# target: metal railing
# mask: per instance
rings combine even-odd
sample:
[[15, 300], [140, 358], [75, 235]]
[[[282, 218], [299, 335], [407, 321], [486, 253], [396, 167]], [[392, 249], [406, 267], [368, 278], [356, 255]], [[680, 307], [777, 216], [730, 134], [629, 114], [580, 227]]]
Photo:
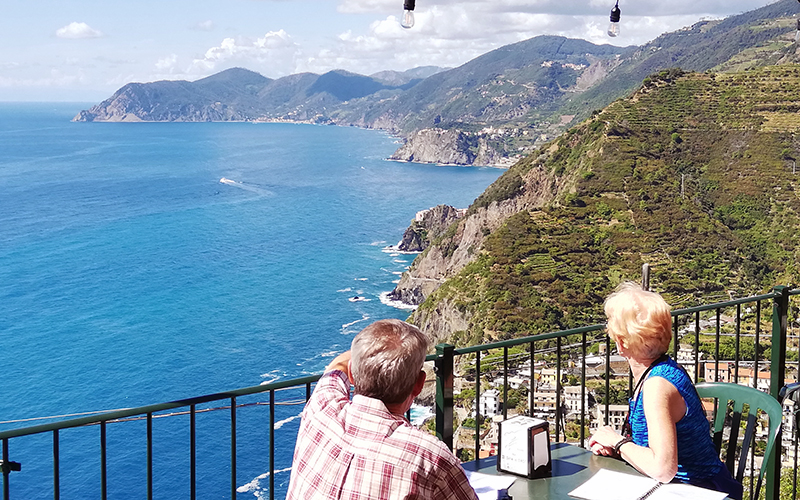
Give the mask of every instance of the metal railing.
[[[524, 348], [526, 361], [530, 370], [528, 415], [537, 415], [549, 419], [553, 431], [551, 439], [567, 441], [563, 385], [567, 380], [566, 373], [579, 379], [581, 390], [577, 420], [578, 430], [572, 441], [585, 447], [587, 437], [587, 352], [595, 346], [603, 345], [605, 349], [604, 371], [599, 385], [604, 389], [603, 424], [608, 426], [611, 401], [611, 381], [614, 377], [611, 359], [612, 341], [604, 331], [604, 325], [599, 324], [574, 329], [462, 348], [444, 344], [437, 346], [436, 368], [437, 374], [437, 395], [436, 424], [437, 436], [458, 452], [465, 439], [454, 440], [453, 410], [454, 374], [459, 363], [462, 371], [470, 374], [462, 385], [474, 383], [474, 410], [470, 412], [470, 401], [466, 402], [466, 411], [475, 418], [474, 447], [461, 458], [481, 457], [480, 398], [483, 386], [494, 385], [482, 378], [489, 358], [495, 356], [488, 373], [502, 373], [502, 382], [496, 384], [502, 392], [502, 401], [509, 401], [509, 374], [522, 364], [520, 356], [509, 365], [509, 349]], [[788, 336], [790, 311], [790, 296], [800, 295], [800, 291], [777, 285], [771, 293], [673, 311], [673, 337], [671, 354], [681, 362], [696, 382], [700, 381], [701, 365], [701, 347], [711, 344], [715, 347], [706, 364], [713, 364], [712, 381], [743, 383], [769, 392], [775, 398], [785, 383], [787, 346], [792, 339], [792, 350], [797, 353], [797, 340]], [[547, 388], [556, 401], [544, 400], [545, 412], [540, 412], [542, 400], [535, 397], [538, 384], [533, 378], [538, 356], [539, 363], [549, 365], [555, 386]], [[766, 478], [766, 499], [779, 499], [781, 461], [772, 456]], [[791, 436], [784, 436], [784, 441], [794, 443], [794, 457], [792, 499], [796, 499], [797, 443], [797, 428]], [[732, 359], [723, 359], [720, 351], [722, 339], [733, 338], [734, 348]], [[693, 337], [688, 360], [682, 359], [681, 340], [687, 335]], [[742, 338], [752, 339], [753, 355], [750, 359], [741, 355]], [[769, 367], [769, 385], [759, 384], [760, 368]], [[763, 359], [762, 345], [765, 341], [769, 343], [770, 361]], [[625, 364], [628, 395], [632, 390], [632, 378]], [[751, 481], [754, 469], [755, 450], [751, 448], [750, 461]], [[750, 366], [751, 381], [741, 373], [745, 365]], [[508, 417], [509, 406], [502, 404], [502, 420]], [[781, 457], [781, 447], [776, 445], [775, 456]], [[729, 366], [728, 372], [720, 369], [721, 362]], [[768, 323], [770, 332], [763, 331]], [[710, 320], [700, 319], [710, 314]], [[795, 375], [800, 368], [798, 360]]]
[[[542, 413], [541, 398], [542, 385], [535, 380], [537, 368], [546, 363], [555, 386], [551, 391], [555, 400], [549, 400], [543, 414], [553, 422], [553, 439], [585, 445], [591, 423], [589, 413], [592, 402], [591, 391], [602, 395], [596, 406], [603, 408], [604, 424], [608, 424], [615, 375], [628, 378], [626, 390], [630, 393], [632, 382], [626, 365], [613, 367], [611, 341], [600, 324], [464, 348], [443, 344], [426, 360], [434, 362], [436, 374], [436, 435], [458, 452], [465, 439], [455, 442], [454, 418], [465, 411], [454, 404], [455, 386], [459, 385], [463, 391], [473, 387], [475, 407], [472, 457], [481, 456], [480, 401], [488, 374], [497, 374], [503, 401], [510, 401], [509, 376], [525, 362], [530, 364], [529, 396], [526, 412], [532, 415]], [[61, 499], [61, 479], [62, 431], [96, 426], [100, 452], [94, 472], [99, 480], [99, 497], [106, 500], [109, 489], [107, 429], [109, 425], [138, 420], [146, 422], [142, 438], [146, 442], [144, 482], [147, 500], [154, 498], [154, 475], [159, 471], [154, 466], [154, 421], [167, 416], [188, 415], [188, 469], [185, 481], [189, 484], [189, 499], [197, 497], [197, 415], [216, 410], [228, 411], [230, 490], [231, 499], [237, 495], [237, 413], [244, 405], [269, 407], [267, 435], [269, 462], [269, 499], [275, 499], [276, 406], [284, 404], [302, 405], [310, 396], [312, 385], [320, 376], [316, 375], [231, 391], [0, 432], [2, 447], [3, 499], [9, 499], [11, 482], [27, 464], [14, 462], [17, 441], [28, 437], [52, 435], [52, 498]], [[770, 366], [769, 392], [775, 397], [785, 382], [787, 349], [797, 353], [797, 340], [793, 333], [797, 323], [790, 297], [800, 295], [800, 291], [776, 286], [771, 293], [673, 311], [674, 323], [672, 354], [679, 359], [684, 354], [680, 342], [691, 336], [689, 361], [681, 360], [697, 382], [700, 378], [701, 352], [710, 344], [715, 347], [707, 363], [713, 363], [714, 381], [720, 381], [722, 374], [730, 374], [730, 382], [743, 382], [752, 371], [752, 386], [759, 388], [759, 368]], [[567, 416], [563, 392], [565, 385], [577, 380], [580, 387], [579, 411]], [[780, 460], [771, 460], [766, 491], [769, 500], [779, 498]], [[587, 382], [597, 370], [587, 365], [587, 356], [601, 349], [604, 368], [590, 390]], [[792, 499], [796, 498], [797, 429], [793, 428], [792, 435], [783, 439], [795, 449]], [[242, 403], [244, 397], [254, 395], [268, 395], [270, 400]], [[721, 347], [729, 344], [733, 341], [733, 359], [725, 359]], [[276, 400], [276, 395], [300, 391], [291, 399]], [[503, 404], [501, 415], [504, 420], [513, 409]], [[762, 358], [767, 344], [771, 351], [769, 362]], [[223, 406], [204, 408], [204, 404], [223, 402]], [[753, 356], [745, 356], [747, 348], [752, 341]], [[293, 441], [280, 443], [280, 447], [294, 446]], [[45, 478], [32, 478], [40, 485]], [[470, 378], [460, 385], [454, 381]], [[781, 456], [780, 445], [775, 456]], [[800, 360], [794, 370], [800, 369]]]
[[[275, 444], [275, 421], [276, 393], [288, 389], [305, 388], [305, 397], [299, 400], [302, 405], [311, 395], [311, 384], [319, 379], [319, 374], [301, 378], [164, 403], [110, 412], [52, 423], [0, 432], [2, 452], [3, 496], [5, 500], [10, 499], [10, 476], [12, 472], [20, 471], [22, 464], [11, 460], [10, 443], [12, 439], [43, 434], [52, 434], [53, 499], [61, 499], [61, 482], [60, 437], [63, 430], [97, 425], [100, 448], [100, 456], [98, 461], [101, 499], [106, 500], [108, 496], [108, 486], [107, 429], [109, 425], [141, 419], [146, 420], [146, 480], [146, 499], [154, 499], [153, 485], [154, 481], [153, 423], [155, 419], [180, 415], [189, 415], [189, 467], [187, 480], [189, 484], [191, 500], [197, 497], [197, 440], [196, 433], [198, 413], [223, 410], [229, 410], [230, 456], [230, 498], [236, 498], [237, 490], [237, 409], [248, 406], [269, 406], [269, 426], [268, 430], [270, 483], [270, 498], [274, 498]], [[253, 394], [269, 394], [269, 402], [238, 403], [236, 399]], [[223, 400], [227, 405], [215, 408], [199, 409], [198, 406]], [[282, 402], [286, 404], [298, 404], [296, 400]], [[168, 415], [162, 413], [172, 410]]]

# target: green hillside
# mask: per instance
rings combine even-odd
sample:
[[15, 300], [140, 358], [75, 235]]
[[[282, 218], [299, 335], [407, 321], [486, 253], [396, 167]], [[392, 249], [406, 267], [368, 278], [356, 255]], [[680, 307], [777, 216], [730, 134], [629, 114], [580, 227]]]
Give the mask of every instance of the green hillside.
[[[417, 322], [446, 300], [471, 319], [469, 331], [457, 334], [453, 340], [460, 344], [569, 328], [602, 320], [601, 301], [621, 279], [638, 279], [643, 262], [653, 265], [652, 284], [677, 307], [761, 291], [774, 284], [795, 282], [800, 275], [797, 246], [794, 241], [800, 227], [800, 203], [796, 190], [795, 159], [800, 152], [800, 113], [800, 66], [785, 65], [732, 74], [687, 73], [675, 69], [650, 76], [633, 96], [616, 102], [511, 168], [477, 199], [470, 212], [499, 200], [523, 197], [534, 171], [545, 171], [559, 189], [556, 202], [539, 209], [521, 210], [487, 238], [476, 259], [432, 294], [414, 315]], [[444, 248], [453, 243], [446, 238], [438, 244]]]

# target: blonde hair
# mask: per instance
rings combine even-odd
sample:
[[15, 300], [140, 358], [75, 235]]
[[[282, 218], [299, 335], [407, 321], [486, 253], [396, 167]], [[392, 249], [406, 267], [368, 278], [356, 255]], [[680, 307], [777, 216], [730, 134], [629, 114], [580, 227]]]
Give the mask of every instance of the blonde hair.
[[428, 345], [428, 339], [417, 327], [396, 319], [377, 320], [356, 335], [351, 344], [352, 356], [350, 366], [354, 385], [355, 393], [380, 400], [386, 404], [395, 404], [403, 402], [411, 393], [423, 365]]
[[636, 357], [647, 359], [654, 359], [667, 352], [671, 340], [672, 320], [670, 312], [670, 307], [658, 293], [643, 290], [639, 284], [632, 282], [624, 282], [617, 287], [616, 291], [607, 297], [604, 304], [604, 310], [607, 317], [607, 330], [612, 339]]

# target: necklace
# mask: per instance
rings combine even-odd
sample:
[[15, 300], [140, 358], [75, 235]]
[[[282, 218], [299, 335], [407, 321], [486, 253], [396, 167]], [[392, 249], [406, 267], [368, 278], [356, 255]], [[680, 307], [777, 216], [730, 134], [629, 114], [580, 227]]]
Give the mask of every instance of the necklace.
[[632, 428], [630, 422], [630, 414], [632, 410], [638, 402], [638, 397], [644, 382], [652, 368], [668, 359], [667, 354], [663, 354], [658, 358], [652, 362], [642, 374], [638, 380], [633, 392], [632, 398], [629, 398], [629, 411], [625, 419], [622, 430], [623, 437], [632, 437]]
[[633, 398], [638, 399], [638, 395], [644, 382], [652, 368], [668, 359], [667, 354], [663, 354], [650, 364], [642, 374], [638, 380], [632, 394]]

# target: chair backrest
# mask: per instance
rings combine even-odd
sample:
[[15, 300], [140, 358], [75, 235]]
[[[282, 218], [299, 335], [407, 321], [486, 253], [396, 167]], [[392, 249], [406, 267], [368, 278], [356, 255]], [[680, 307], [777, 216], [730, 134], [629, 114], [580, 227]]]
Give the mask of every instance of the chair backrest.
[[[732, 412], [725, 465], [738, 482], [742, 482], [749, 449], [753, 439], [757, 418], [758, 408], [767, 413], [769, 420], [768, 439], [755, 490], [753, 490], [753, 498], [757, 498], [767, 466], [767, 463], [780, 432], [782, 420], [782, 405], [770, 395], [753, 388], [736, 384], [726, 383], [700, 383], [695, 386], [700, 398], [714, 398], [718, 400], [713, 425], [713, 441], [717, 451], [720, 452], [723, 440], [723, 430], [726, 420], [728, 401], [732, 404]], [[742, 440], [740, 452], [737, 456], [738, 437], [744, 404], [750, 406], [744, 436]], [[738, 469], [734, 472], [734, 462], [738, 459]]]

